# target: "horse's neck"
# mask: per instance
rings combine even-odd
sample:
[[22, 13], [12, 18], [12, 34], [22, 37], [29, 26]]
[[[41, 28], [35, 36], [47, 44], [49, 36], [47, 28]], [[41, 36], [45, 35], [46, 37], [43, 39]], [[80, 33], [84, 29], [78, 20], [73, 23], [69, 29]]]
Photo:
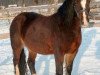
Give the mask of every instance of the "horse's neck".
[[74, 14], [73, 4], [73, 0], [65, 0], [62, 6], [61, 5], [57, 12], [65, 22], [66, 23], [68, 24], [68, 22], [71, 22], [73, 18]]

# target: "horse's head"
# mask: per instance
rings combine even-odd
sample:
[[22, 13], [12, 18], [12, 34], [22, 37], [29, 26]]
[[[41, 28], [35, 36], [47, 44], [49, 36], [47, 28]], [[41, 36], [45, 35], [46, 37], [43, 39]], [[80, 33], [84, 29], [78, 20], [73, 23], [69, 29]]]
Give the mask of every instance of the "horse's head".
[[86, 4], [87, 0], [75, 0], [75, 6], [74, 4], [76, 13], [82, 24], [82, 25], [86, 25], [87, 27], [88, 23], [88, 19], [87, 21], [88, 16], [87, 12], [88, 13], [86, 8]]

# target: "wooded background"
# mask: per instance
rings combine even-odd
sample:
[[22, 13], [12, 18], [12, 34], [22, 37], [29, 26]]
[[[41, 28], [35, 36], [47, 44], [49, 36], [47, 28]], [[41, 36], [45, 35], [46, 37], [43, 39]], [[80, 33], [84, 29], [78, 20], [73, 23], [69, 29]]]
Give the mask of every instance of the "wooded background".
[[[44, 15], [49, 15], [55, 12], [56, 10], [61, 4], [59, 6], [59, 3], [61, 3], [65, 0], [0, 0], [0, 19], [6, 18], [9, 17], [7, 18], [12, 17], [14, 17], [21, 12], [28, 12], [26, 11], [31, 12], [37, 12]], [[86, 4], [86, 10], [88, 15], [93, 17], [90, 18], [97, 19], [100, 19], [100, 14], [99, 16], [100, 12], [100, 0], [85, 0], [87, 1]], [[19, 7], [10, 8], [7, 6], [12, 5], [15, 4]], [[7, 8], [2, 8], [2, 6], [6, 7]], [[90, 10], [91, 13], [89, 13]], [[50, 5], [53, 4], [55, 5]], [[39, 6], [40, 5], [42, 6]], [[43, 6], [44, 5], [46, 6]], [[95, 15], [95, 18], [94, 17]]]
[[65, 0], [0, 0], [0, 6], [3, 6], [8, 7], [8, 5], [18, 4], [16, 5], [20, 6], [28, 6], [37, 5], [50, 4], [54, 2], [54, 1], [63, 2]]

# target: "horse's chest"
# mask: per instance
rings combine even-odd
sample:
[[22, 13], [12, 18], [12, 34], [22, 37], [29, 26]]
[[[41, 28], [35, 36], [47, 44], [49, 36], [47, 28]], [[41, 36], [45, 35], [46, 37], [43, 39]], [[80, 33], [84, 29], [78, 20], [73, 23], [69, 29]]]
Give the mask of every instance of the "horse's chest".
[[62, 33], [58, 35], [55, 36], [53, 44], [54, 44], [54, 47], [60, 47], [62, 49], [60, 50], [67, 51], [71, 49], [75, 50], [73, 49], [77, 48], [77, 44], [79, 44], [78, 41], [80, 38], [80, 33], [75, 31], [69, 31], [71, 32]]
[[57, 36], [56, 37], [56, 41], [58, 39], [63, 42], [70, 43], [74, 41], [75, 38], [76, 40], [79, 34], [79, 32], [77, 31], [69, 31], [64, 33], [63, 32], [61, 33]]

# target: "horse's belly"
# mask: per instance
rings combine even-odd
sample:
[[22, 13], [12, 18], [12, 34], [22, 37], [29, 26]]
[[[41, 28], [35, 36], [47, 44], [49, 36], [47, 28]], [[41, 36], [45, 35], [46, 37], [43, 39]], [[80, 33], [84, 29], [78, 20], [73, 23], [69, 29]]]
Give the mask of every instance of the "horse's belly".
[[27, 43], [26, 45], [28, 49], [36, 53], [47, 55], [48, 54], [53, 54], [54, 52], [53, 48], [50, 47], [50, 45], [44, 43], [36, 42], [29, 42], [31, 43]]

